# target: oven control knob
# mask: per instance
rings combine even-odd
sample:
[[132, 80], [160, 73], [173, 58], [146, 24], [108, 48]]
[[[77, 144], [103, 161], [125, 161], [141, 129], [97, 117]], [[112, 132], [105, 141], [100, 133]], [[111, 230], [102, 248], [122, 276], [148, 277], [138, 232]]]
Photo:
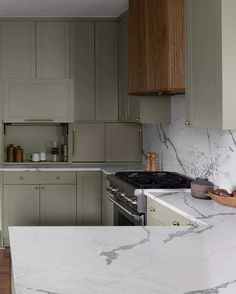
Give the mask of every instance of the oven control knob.
[[111, 191], [114, 193], [116, 193], [120, 190], [117, 188], [116, 188], [112, 187]]
[[120, 196], [124, 198], [128, 198], [127, 197], [125, 192], [121, 192], [123, 193], [120, 193]]

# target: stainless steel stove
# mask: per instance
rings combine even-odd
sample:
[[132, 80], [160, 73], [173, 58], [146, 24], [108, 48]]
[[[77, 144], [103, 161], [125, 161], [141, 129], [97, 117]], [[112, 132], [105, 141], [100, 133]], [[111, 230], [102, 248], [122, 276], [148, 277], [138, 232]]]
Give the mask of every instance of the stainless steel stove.
[[190, 189], [192, 178], [182, 175], [178, 173], [157, 171], [159, 172], [117, 172], [115, 175], [107, 176], [110, 184], [107, 188], [107, 190], [110, 194], [109, 200], [113, 202], [114, 206], [114, 225], [146, 225], [146, 198], [144, 195], [144, 189], [156, 189], [161, 192], [177, 192], [186, 191], [186, 189]]

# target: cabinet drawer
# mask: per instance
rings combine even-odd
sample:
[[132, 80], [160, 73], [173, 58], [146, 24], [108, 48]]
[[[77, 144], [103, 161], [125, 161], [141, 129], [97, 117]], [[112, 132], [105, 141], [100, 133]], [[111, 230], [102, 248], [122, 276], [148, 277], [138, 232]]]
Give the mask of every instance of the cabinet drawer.
[[157, 225], [156, 222], [164, 225], [165, 226], [172, 226], [174, 225], [179, 226], [183, 226], [192, 225], [192, 222], [187, 218], [167, 207], [153, 200], [149, 199], [147, 199], [147, 224], [150, 225]]
[[41, 171], [38, 171], [34, 172], [4, 172], [3, 181], [4, 184], [76, 184], [76, 172], [53, 172], [47, 171], [39, 172]]

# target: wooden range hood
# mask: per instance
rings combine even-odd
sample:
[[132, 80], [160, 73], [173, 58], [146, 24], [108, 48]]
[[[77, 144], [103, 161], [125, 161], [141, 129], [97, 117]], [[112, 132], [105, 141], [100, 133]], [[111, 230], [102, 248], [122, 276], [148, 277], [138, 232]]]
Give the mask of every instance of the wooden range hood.
[[156, 95], [167, 94], [169, 95], [185, 93], [184, 60], [184, 0], [129, 0], [129, 95]]

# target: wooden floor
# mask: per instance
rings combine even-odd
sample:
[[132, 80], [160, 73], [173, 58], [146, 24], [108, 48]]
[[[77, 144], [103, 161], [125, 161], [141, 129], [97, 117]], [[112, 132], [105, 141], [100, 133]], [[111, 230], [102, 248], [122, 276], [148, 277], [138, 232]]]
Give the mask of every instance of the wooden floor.
[[11, 272], [10, 267], [10, 250], [8, 249], [4, 249], [6, 250], [0, 250], [0, 294], [10, 294], [10, 276]]

